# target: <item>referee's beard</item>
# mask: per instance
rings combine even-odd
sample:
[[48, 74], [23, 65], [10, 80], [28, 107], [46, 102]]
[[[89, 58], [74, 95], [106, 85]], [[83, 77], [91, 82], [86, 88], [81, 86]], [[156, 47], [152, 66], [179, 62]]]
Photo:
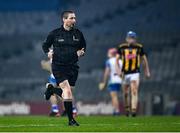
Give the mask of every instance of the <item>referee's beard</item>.
[[70, 25], [69, 28], [72, 29], [75, 27], [75, 23], [74, 23]]
[[69, 29], [73, 29], [75, 25], [75, 23], [70, 24], [65, 26], [69, 28]]
[[63, 26], [65, 29], [70, 30], [74, 28], [75, 27], [75, 23], [71, 24], [67, 25], [69, 24], [64, 24]]

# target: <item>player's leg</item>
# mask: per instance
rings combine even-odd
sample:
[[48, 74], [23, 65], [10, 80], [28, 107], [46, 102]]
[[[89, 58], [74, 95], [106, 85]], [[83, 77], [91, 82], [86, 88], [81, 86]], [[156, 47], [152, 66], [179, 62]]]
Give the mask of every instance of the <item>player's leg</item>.
[[129, 83], [130, 85], [129, 80], [129, 75], [124, 75], [124, 77], [122, 83], [123, 97], [124, 101], [124, 105], [126, 116], [129, 116], [130, 110], [130, 103], [129, 98], [130, 100], [129, 90], [130, 86]]
[[[73, 92], [75, 89], [75, 85], [78, 77], [78, 73], [79, 67], [75, 65], [75, 67], [74, 65], [71, 69], [71, 75], [69, 76], [69, 80], [68, 80], [70, 84], [72, 92], [72, 93], [73, 95]], [[73, 96], [72, 94], [73, 102], [73, 111], [72, 109], [73, 113], [73, 117], [76, 117], [77, 115], [77, 109], [75, 105], [75, 99], [74, 94]]]
[[112, 102], [112, 103], [114, 110], [113, 115], [120, 115], [119, 104], [118, 95], [117, 91], [111, 91], [110, 94]]
[[[74, 95], [72, 99], [73, 109], [72, 108], [73, 115], [73, 117], [74, 119], [77, 115], [77, 111]], [[64, 105], [63, 106], [62, 110], [63, 108], [63, 112], [61, 116], [66, 116], [67, 114], [65, 110]], [[71, 86], [71, 90], [73, 94], [73, 92], [75, 87]]]
[[68, 115], [69, 123], [70, 126], [79, 126], [79, 124], [74, 120], [72, 110], [73, 109], [72, 102], [73, 97], [70, 84], [69, 84], [68, 80], [65, 80], [58, 85], [62, 88], [63, 92], [62, 96], [63, 96], [64, 101], [64, 105], [67, 115]]
[[118, 83], [112, 83], [108, 85], [108, 89], [110, 93], [112, 104], [112, 105], [114, 109], [113, 115], [120, 115], [119, 104], [118, 91], [119, 93], [121, 85]]
[[129, 85], [127, 84], [123, 84], [123, 88], [122, 86], [123, 90], [123, 95], [124, 101], [124, 105], [126, 116], [129, 116], [130, 110], [130, 106], [129, 97], [130, 99], [129, 94]]
[[51, 107], [51, 111], [50, 116], [60, 117], [58, 116], [60, 116], [58, 104], [58, 99], [56, 95], [57, 94], [52, 94], [54, 95], [51, 95], [50, 99]]
[[[51, 113], [49, 115], [53, 117], [56, 116], [54, 117], [59, 117], [60, 116], [58, 104], [58, 98], [56, 94], [52, 94], [54, 95], [51, 95], [50, 99], [51, 107]], [[54, 88], [52, 89], [57, 88], [57, 85], [55, 77], [53, 75], [52, 73], [48, 79], [49, 83], [53, 85]]]
[[132, 116], [136, 116], [138, 101], [138, 95], [139, 81], [139, 74], [134, 74], [132, 77], [130, 85], [131, 91], [131, 108]]
[[[75, 118], [77, 115], [77, 111], [75, 99], [74, 94], [72, 100], [73, 104], [73, 108], [72, 113], [73, 111], [73, 117]], [[75, 88], [76, 87], [72, 86], [71, 87], [72, 94], [74, 92]]]
[[46, 100], [50, 100], [51, 106], [51, 113], [48, 115], [52, 116], [56, 116], [56, 117], [60, 116], [58, 107], [57, 102], [58, 102], [57, 98], [57, 94], [56, 96], [57, 93], [61, 98], [62, 92], [62, 90], [61, 89], [56, 87], [57, 88], [55, 88], [53, 83], [47, 83], [46, 85], [46, 89], [45, 94], [44, 92], [45, 98]]
[[[72, 112], [72, 102], [73, 94], [72, 96], [71, 86], [75, 86], [71, 83], [73, 81], [69, 80], [73, 77], [74, 77], [73, 72], [74, 74], [74, 70], [72, 70], [72, 66], [68, 67], [60, 66], [53, 66], [52, 64], [53, 68], [52, 66], [53, 73], [57, 81], [58, 85], [63, 91], [62, 95], [64, 103], [64, 107], [68, 117], [69, 121], [69, 125], [72, 126], [79, 126], [79, 124], [74, 120]], [[75, 76], [77, 77], [77, 73]]]
[[46, 100], [49, 100], [52, 94], [53, 96], [54, 92], [56, 94], [61, 97], [62, 97], [62, 89], [57, 87], [54, 87], [53, 84], [49, 83], [47, 83], [46, 86], [46, 90], [44, 94]]
[[62, 88], [63, 92], [62, 96], [63, 98], [65, 110], [66, 110], [68, 115], [70, 121], [73, 117], [70, 115], [72, 115], [71, 110], [72, 112], [72, 95], [71, 88], [69, 84], [68, 80], [65, 80], [58, 85]]

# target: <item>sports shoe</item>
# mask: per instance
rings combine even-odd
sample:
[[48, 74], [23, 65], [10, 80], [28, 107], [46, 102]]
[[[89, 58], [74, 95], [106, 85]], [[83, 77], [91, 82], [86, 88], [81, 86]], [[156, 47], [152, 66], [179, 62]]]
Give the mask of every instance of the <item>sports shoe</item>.
[[53, 92], [58, 95], [58, 96], [62, 98], [62, 94], [63, 92], [61, 88], [53, 88]]
[[60, 113], [58, 112], [52, 112], [48, 115], [51, 117], [60, 117]]
[[49, 100], [51, 96], [53, 93], [53, 88], [54, 88], [52, 84], [48, 83], [46, 85], [46, 90], [44, 94], [45, 99], [48, 100]]
[[136, 117], [137, 116], [136, 112], [132, 112], [132, 117]]
[[120, 112], [113, 112], [113, 116], [120, 116]]
[[73, 118], [70, 122], [69, 120], [69, 126], [79, 126], [79, 125]]
[[74, 118], [78, 116], [77, 110], [74, 106], [72, 111], [73, 115], [73, 119]]

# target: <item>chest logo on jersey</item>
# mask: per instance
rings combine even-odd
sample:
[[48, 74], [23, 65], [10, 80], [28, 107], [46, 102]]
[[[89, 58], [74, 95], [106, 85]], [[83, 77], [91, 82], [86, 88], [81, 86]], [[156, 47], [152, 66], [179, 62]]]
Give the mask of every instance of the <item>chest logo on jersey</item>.
[[136, 58], [136, 54], [128, 54], [127, 56], [126, 54], [126, 59], [131, 59]]
[[58, 42], [64, 42], [64, 39], [58, 39]]
[[136, 58], [137, 54], [137, 50], [135, 49], [126, 49], [125, 52], [125, 58], [129, 60], [132, 59]]
[[73, 35], [73, 41], [78, 41], [80, 40]]

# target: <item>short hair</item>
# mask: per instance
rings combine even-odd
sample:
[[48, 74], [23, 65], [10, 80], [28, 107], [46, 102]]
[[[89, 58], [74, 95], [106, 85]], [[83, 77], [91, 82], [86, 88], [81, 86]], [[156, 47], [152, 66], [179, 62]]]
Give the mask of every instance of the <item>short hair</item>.
[[70, 10], [65, 10], [67, 11], [63, 11], [61, 14], [61, 19], [64, 19], [62, 18], [67, 19], [68, 17], [68, 15], [74, 13], [74, 11]]

